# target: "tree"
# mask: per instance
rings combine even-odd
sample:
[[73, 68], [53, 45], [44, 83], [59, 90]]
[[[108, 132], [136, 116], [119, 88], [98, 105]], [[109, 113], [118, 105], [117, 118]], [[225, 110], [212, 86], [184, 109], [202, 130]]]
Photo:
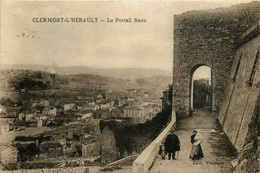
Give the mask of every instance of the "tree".
[[211, 104], [211, 87], [209, 83], [208, 83], [206, 79], [198, 79], [200, 80], [195, 80], [194, 83], [193, 101], [193, 107], [196, 108], [205, 108], [207, 106]]

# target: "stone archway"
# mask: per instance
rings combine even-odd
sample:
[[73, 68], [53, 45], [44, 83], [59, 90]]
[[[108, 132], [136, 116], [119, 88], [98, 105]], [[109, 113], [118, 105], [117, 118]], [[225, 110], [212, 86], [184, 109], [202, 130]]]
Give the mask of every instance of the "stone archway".
[[[205, 64], [197, 64], [191, 69], [190, 76], [190, 109], [192, 112], [196, 105], [194, 105], [195, 99], [197, 98], [194, 98], [194, 90], [197, 88], [194, 88], [194, 82], [206, 82], [202, 85], [207, 86], [207, 88], [204, 88], [202, 92], [207, 93], [207, 97], [205, 101], [205, 103], [210, 103], [210, 110], [212, 110], [212, 102], [213, 104], [212, 97], [212, 87], [213, 89], [212, 80], [212, 71], [211, 67]], [[207, 91], [204, 90], [207, 89]]]
[[[176, 112], [178, 117], [187, 117], [192, 114], [191, 101], [192, 78], [193, 73], [200, 67], [202, 66], [206, 66], [211, 68], [211, 81], [212, 89], [211, 87], [212, 99], [211, 110], [216, 111], [219, 106], [220, 101], [221, 101], [225, 86], [225, 82], [228, 77], [229, 71], [226, 70], [230, 68], [226, 68], [222, 70], [218, 70], [220, 65], [222, 65], [220, 62], [212, 63], [210, 58], [204, 56], [205, 59], [200, 58], [200, 59], [191, 58], [189, 63], [187, 60], [187, 64], [183, 63], [179, 64], [180, 60], [175, 60], [173, 61], [177, 63], [174, 63], [173, 72], [173, 108]], [[224, 67], [227, 64], [223, 64]]]

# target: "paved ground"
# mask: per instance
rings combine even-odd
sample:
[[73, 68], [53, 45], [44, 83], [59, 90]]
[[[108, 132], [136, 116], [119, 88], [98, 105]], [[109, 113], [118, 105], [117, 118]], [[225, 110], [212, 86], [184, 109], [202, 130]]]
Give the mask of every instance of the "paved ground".
[[[190, 172], [195, 173], [227, 173], [232, 172], [232, 167], [231, 162], [235, 157], [235, 150], [230, 143], [225, 135], [213, 117], [206, 111], [196, 111], [193, 116], [182, 120], [178, 123], [175, 135], [178, 135], [181, 143], [181, 150], [179, 153], [178, 160], [162, 160], [159, 154], [149, 172], [150, 173], [183, 173], [181, 172], [188, 173]], [[202, 148], [204, 153], [204, 159], [197, 161], [193, 161], [189, 159], [189, 156], [191, 148], [190, 137], [192, 134], [193, 129], [197, 129], [201, 134], [203, 138]]]

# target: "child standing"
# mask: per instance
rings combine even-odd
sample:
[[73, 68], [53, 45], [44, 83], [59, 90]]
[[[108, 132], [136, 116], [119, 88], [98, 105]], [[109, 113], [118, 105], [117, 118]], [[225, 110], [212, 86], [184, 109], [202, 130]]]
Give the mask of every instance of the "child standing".
[[162, 142], [160, 146], [159, 153], [162, 157], [163, 160], [165, 160], [166, 153], [165, 148], [164, 142]]

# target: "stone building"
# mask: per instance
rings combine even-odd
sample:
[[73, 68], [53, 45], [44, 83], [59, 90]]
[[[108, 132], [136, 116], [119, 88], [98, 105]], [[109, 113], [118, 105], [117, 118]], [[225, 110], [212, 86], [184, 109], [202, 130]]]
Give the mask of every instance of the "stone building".
[[257, 157], [257, 138], [260, 134], [258, 132], [259, 127], [260, 73], [259, 69], [260, 49], [260, 2], [252, 2], [247, 4], [241, 4], [226, 8], [220, 8], [212, 10], [187, 12], [180, 15], [175, 16], [174, 29], [174, 51], [173, 84], [173, 111], [176, 110], [177, 118], [186, 117], [192, 112], [191, 105], [191, 88], [192, 76], [196, 69], [202, 66], [207, 66], [211, 68], [212, 102], [212, 111], [217, 111], [219, 122], [230, 141], [237, 150], [239, 154], [237, 160], [233, 162], [235, 167], [234, 172], [256, 172], [260, 161]]
[[86, 158], [90, 158], [99, 156], [101, 153], [101, 146], [99, 140], [97, 136], [88, 136], [88, 137], [83, 139], [82, 144], [82, 157]]
[[56, 116], [57, 114], [57, 108], [53, 107], [54, 108], [46, 107], [42, 110], [42, 114], [52, 116]]
[[123, 117], [123, 108], [115, 108], [111, 109], [110, 113], [110, 117]]
[[75, 103], [72, 103], [68, 104], [64, 104], [64, 111], [70, 110], [70, 109], [74, 108], [76, 104]]
[[37, 121], [37, 127], [42, 127], [43, 125], [43, 121], [44, 120], [40, 119], [38, 120]]
[[164, 110], [171, 105], [171, 102], [169, 98], [170, 96], [169, 97], [170, 91], [170, 89], [166, 89], [168, 90], [163, 91], [163, 96], [159, 99], [162, 99], [162, 110]]
[[132, 107], [128, 106], [130, 107], [125, 107], [123, 113], [124, 113], [123, 115], [124, 117], [137, 118], [144, 118], [148, 116], [149, 112], [147, 110], [136, 107]]
[[8, 146], [8, 147], [1, 148], [0, 153], [0, 161], [2, 164], [11, 163], [15, 163], [17, 160], [17, 155], [18, 151], [17, 151], [16, 147], [12, 146]]
[[93, 113], [91, 112], [87, 113], [86, 113], [82, 115], [81, 120], [87, 122], [91, 121], [93, 117]]
[[8, 121], [2, 120], [4, 121], [0, 120], [0, 134], [4, 134], [9, 132], [9, 130], [10, 126]]
[[0, 114], [6, 114], [6, 108], [4, 106], [0, 105]]
[[105, 108], [106, 109], [99, 109], [94, 112], [94, 118], [99, 119], [108, 118], [110, 115], [109, 109]]
[[211, 10], [186, 12], [180, 15], [174, 15], [174, 45], [173, 80], [173, 110], [176, 110], [177, 116], [187, 117], [192, 110], [191, 107], [191, 86], [193, 73], [201, 66], [207, 66], [211, 68], [212, 94], [212, 111], [219, 111], [228, 82], [230, 77], [232, 64], [235, 58], [237, 47], [235, 46], [243, 33], [258, 21], [260, 12], [259, 2], [250, 2], [252, 3], [236, 5], [228, 8], [220, 8]]
[[26, 114], [25, 119], [25, 121], [30, 121], [34, 116], [35, 118], [35, 115], [31, 113], [27, 113], [29, 114]]
[[63, 154], [63, 146], [58, 142], [52, 141], [48, 142], [50, 141], [46, 142], [44, 142], [39, 145], [39, 158], [43, 158], [54, 157], [62, 156]]

